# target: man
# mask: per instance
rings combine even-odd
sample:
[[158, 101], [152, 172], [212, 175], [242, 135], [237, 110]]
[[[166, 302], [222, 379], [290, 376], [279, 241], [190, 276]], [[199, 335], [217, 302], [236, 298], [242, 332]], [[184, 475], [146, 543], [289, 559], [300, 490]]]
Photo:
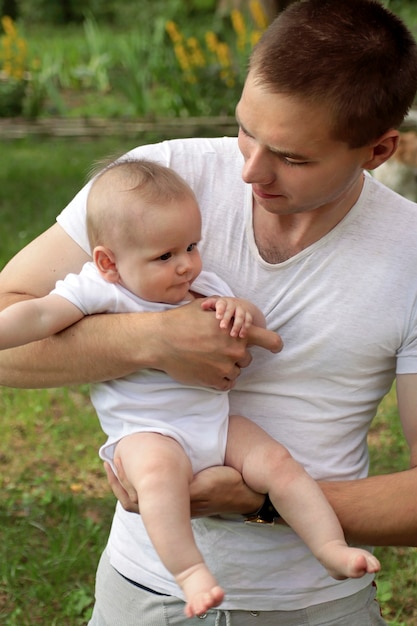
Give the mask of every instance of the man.
[[[118, 377], [145, 366], [161, 369], [180, 380], [231, 390], [231, 411], [249, 416], [288, 448], [321, 485], [339, 517], [349, 541], [364, 545], [417, 545], [417, 285], [417, 206], [387, 189], [363, 172], [376, 168], [395, 152], [401, 123], [413, 101], [417, 86], [417, 45], [403, 24], [378, 3], [370, 0], [306, 0], [294, 4], [272, 24], [253, 53], [248, 76], [237, 110], [239, 138], [210, 140], [180, 140], [134, 149], [133, 155], [157, 160], [177, 170], [195, 191], [203, 213], [204, 234], [201, 251], [205, 267], [220, 274], [238, 295], [254, 301], [266, 315], [268, 328], [281, 334], [285, 345], [280, 355], [254, 347], [252, 365], [244, 342], [231, 340], [215, 330], [211, 316], [191, 306], [167, 313], [88, 319], [52, 341], [0, 354], [0, 383], [17, 386], [57, 385]], [[213, 516], [193, 521], [198, 544], [226, 593], [225, 603], [205, 616], [206, 624], [313, 625], [384, 624], [375, 601], [371, 577], [337, 582], [330, 579], [293, 532], [283, 524], [264, 526], [243, 524], [241, 517], [229, 514], [254, 512], [261, 507], [265, 497], [249, 491], [239, 476], [228, 468], [212, 468], [197, 476], [193, 486], [193, 514]], [[145, 533], [138, 531], [137, 517], [118, 506], [108, 545], [99, 567], [92, 626], [185, 624], [176, 586], [155, 557]], [[85, 187], [58, 218], [58, 223], [22, 251], [4, 270], [0, 282], [4, 303], [23, 297], [44, 295], [69, 271], [78, 271], [90, 254], [85, 229]], [[400, 415], [409, 449], [411, 470], [367, 479], [366, 434], [379, 402], [396, 378]], [[251, 339], [271, 351], [279, 348], [279, 338], [264, 331]]]

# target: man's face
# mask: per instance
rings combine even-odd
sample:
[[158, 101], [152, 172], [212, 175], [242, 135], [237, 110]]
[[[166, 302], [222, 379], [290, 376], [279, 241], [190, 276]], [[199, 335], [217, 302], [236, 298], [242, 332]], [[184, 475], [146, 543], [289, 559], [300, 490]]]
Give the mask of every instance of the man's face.
[[255, 203], [270, 213], [284, 215], [343, 207], [354, 198], [350, 208], [359, 194], [362, 183], [361, 175], [363, 166], [370, 157], [370, 147], [351, 149], [346, 143], [332, 139], [330, 135], [331, 126], [329, 113], [323, 106], [309, 103], [288, 95], [272, 93], [263, 86], [256, 84], [249, 73], [236, 113], [239, 125], [238, 143], [245, 161], [242, 176], [244, 181], [252, 185]]

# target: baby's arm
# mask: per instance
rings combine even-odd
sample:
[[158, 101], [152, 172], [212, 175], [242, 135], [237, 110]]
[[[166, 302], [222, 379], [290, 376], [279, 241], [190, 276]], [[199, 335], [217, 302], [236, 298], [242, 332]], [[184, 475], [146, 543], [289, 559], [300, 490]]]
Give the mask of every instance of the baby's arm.
[[84, 317], [82, 311], [68, 300], [56, 294], [50, 294], [44, 297], [21, 301], [13, 304], [0, 312], [0, 349], [3, 350], [46, 338], [70, 326]]
[[231, 323], [230, 336], [237, 337], [243, 338], [247, 336], [248, 328], [253, 325], [266, 328], [265, 318], [262, 312], [252, 303], [246, 300], [240, 298], [224, 296], [211, 296], [202, 300], [201, 306], [203, 310], [215, 310], [216, 314], [216, 318], [220, 320], [220, 328], [227, 329]]

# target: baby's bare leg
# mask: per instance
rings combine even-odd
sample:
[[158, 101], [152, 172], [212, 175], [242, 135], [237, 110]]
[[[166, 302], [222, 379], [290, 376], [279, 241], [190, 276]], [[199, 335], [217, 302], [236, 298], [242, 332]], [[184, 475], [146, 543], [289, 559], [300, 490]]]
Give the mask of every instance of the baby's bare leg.
[[153, 544], [165, 567], [173, 574], [184, 593], [187, 602], [185, 612], [188, 617], [203, 613], [208, 609], [219, 604], [223, 600], [224, 594], [207, 567], [195, 542], [190, 519], [190, 501], [189, 486], [192, 479], [192, 469], [190, 461], [179, 443], [170, 437], [155, 433], [137, 433], [125, 437], [116, 445], [115, 458], [120, 458], [127, 479], [137, 491], [141, 515], [146, 529]]
[[273, 439], [254, 423], [240, 416], [230, 416], [225, 463], [240, 471], [247, 485], [259, 493], [268, 493], [272, 502], [282, 517], [304, 541], [316, 557], [326, 568], [333, 577], [340, 579], [348, 577], [356, 578], [379, 570], [380, 566], [378, 560], [367, 551], [347, 546], [342, 529], [334, 512], [318, 485], [292, 457], [286, 448]]

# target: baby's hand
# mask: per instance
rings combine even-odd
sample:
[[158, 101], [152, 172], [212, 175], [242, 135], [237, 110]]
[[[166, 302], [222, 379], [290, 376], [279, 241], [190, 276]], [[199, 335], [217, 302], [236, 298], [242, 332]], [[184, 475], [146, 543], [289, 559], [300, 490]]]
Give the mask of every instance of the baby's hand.
[[253, 324], [253, 316], [246, 306], [246, 302], [232, 297], [225, 297], [213, 296], [202, 300], [201, 306], [205, 310], [215, 310], [216, 314], [216, 318], [220, 320], [220, 328], [227, 329], [231, 326], [230, 333], [232, 337], [246, 338], [247, 334], [247, 329]]

